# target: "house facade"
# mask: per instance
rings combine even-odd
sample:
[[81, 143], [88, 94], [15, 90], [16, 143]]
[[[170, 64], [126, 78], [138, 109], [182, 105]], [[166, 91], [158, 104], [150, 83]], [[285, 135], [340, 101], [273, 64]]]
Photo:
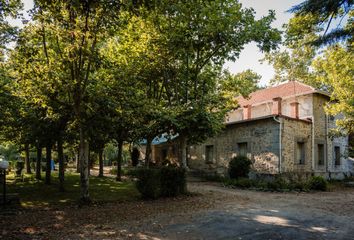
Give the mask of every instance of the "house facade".
[[201, 171], [211, 174], [226, 175], [229, 162], [234, 157], [238, 155], [246, 155], [252, 160], [252, 175], [269, 175], [282, 174], [290, 177], [305, 178], [311, 175], [320, 175], [328, 178], [341, 179], [354, 173], [352, 167], [347, 156], [348, 144], [348, 137], [331, 137], [329, 133], [335, 126], [335, 121], [342, 116], [331, 117], [327, 115], [324, 110], [325, 105], [329, 103], [330, 98], [325, 92], [319, 91], [310, 86], [294, 81], [251, 93], [248, 99], [238, 97], [239, 108], [231, 112], [226, 116], [225, 129], [215, 137], [209, 139], [203, 144], [188, 147], [188, 167], [193, 170]]

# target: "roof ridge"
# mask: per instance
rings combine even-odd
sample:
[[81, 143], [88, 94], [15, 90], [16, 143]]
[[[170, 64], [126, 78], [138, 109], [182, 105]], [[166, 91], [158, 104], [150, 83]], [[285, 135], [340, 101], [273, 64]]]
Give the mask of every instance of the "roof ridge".
[[281, 97], [281, 98], [285, 97], [296, 96], [304, 94], [308, 94], [310, 92], [315, 92], [316, 90], [315, 88], [309, 85], [302, 83], [298, 81], [289, 81], [285, 82], [282, 82], [282, 83], [275, 86], [257, 90], [257, 91], [250, 93], [248, 97], [245, 97], [241, 96], [237, 97], [240, 105], [246, 105], [253, 104], [255, 103], [273, 99], [275, 97]]

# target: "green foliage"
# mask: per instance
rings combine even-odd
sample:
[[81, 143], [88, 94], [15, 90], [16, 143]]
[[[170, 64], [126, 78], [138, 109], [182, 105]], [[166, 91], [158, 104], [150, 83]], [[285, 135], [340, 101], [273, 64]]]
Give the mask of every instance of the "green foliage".
[[258, 180], [246, 178], [230, 179], [225, 179], [223, 182], [225, 186], [229, 186], [236, 187], [243, 189], [249, 189], [249, 188], [253, 189], [269, 191], [292, 191], [290, 190], [299, 191], [308, 191], [309, 189], [309, 182], [307, 181], [288, 181], [282, 177], [281, 176], [277, 176], [273, 179], [258, 179]]
[[354, 80], [354, 65], [350, 63], [354, 57], [354, 51], [350, 50], [354, 48], [354, 42], [351, 46], [345, 47], [338, 45], [332, 46], [327, 49], [322, 56], [315, 59], [313, 66], [316, 71], [316, 82], [321, 84], [331, 86], [331, 104], [327, 105], [325, 109], [327, 113], [333, 116], [342, 115], [336, 122], [336, 126], [340, 127], [336, 130], [339, 132], [346, 133], [354, 133]]
[[162, 168], [161, 169], [161, 196], [166, 197], [174, 197], [186, 193], [187, 186], [186, 185], [186, 172], [184, 168], [170, 167], [164, 167]]
[[138, 179], [137, 184], [137, 188], [142, 195], [143, 198], [148, 199], [156, 199], [160, 197], [174, 197], [186, 193], [186, 174], [185, 169], [181, 168], [171, 167], [164, 167], [160, 168], [142, 168], [135, 171], [136, 176]]
[[156, 199], [160, 197], [161, 195], [161, 171], [160, 169], [150, 168], [142, 168], [137, 171], [137, 176], [138, 180], [136, 184], [138, 190], [141, 194], [144, 199]]
[[[81, 150], [87, 149], [89, 141], [91, 150], [98, 152], [112, 139], [118, 142], [137, 142], [142, 139], [152, 139], [156, 136], [163, 133], [174, 135], [178, 134], [185, 144], [201, 142], [222, 130], [225, 113], [233, 107], [232, 96], [235, 92], [245, 94], [253, 87], [258, 76], [249, 71], [239, 75], [222, 77], [222, 65], [227, 60], [235, 60], [239, 55], [244, 45], [252, 41], [256, 42], [261, 50], [268, 51], [275, 48], [280, 39], [279, 31], [270, 26], [275, 17], [274, 11], [256, 21], [253, 9], [242, 8], [241, 4], [233, 0], [207, 0], [201, 4], [198, 0], [186, 1], [162, 1], [158, 4], [120, 4], [114, 0], [88, 1], [36, 0], [30, 22], [24, 26], [17, 39], [16, 46], [0, 69], [1, 86], [6, 86], [0, 89], [0, 106], [7, 111], [0, 113], [1, 127], [5, 137], [21, 144], [42, 145], [52, 145], [59, 137], [71, 145], [79, 144]], [[81, 176], [82, 198], [89, 200], [88, 187], [89, 182], [86, 168], [89, 159], [83, 154], [79, 154], [81, 165]], [[14, 15], [20, 0], [5, 1], [14, 8], [0, 16], [4, 20], [3, 16]], [[109, 150], [110, 146], [106, 150], [110, 159], [114, 158], [121, 159], [122, 155]]]
[[[80, 195], [80, 190], [79, 186], [80, 178], [79, 174], [70, 172], [66, 172], [65, 177], [65, 192], [59, 192], [58, 187], [59, 181], [57, 172], [53, 172], [52, 185], [47, 185], [42, 181], [35, 180], [32, 175], [24, 174], [24, 181], [15, 181], [15, 175], [14, 173], [7, 175], [8, 187], [8, 193], [20, 193], [21, 205], [25, 207], [61, 206], [64, 205], [72, 205], [76, 203]], [[107, 177], [101, 177], [90, 176], [90, 187], [92, 200], [98, 203], [110, 202], [133, 201], [139, 199], [140, 195], [133, 182], [126, 181], [122, 182], [118, 182], [111, 178]]]
[[256, 187], [258, 183], [254, 180], [247, 178], [240, 178], [236, 179], [228, 179], [224, 180], [224, 185], [227, 186], [233, 186], [238, 187], [242, 189], [248, 189], [246, 188]]
[[[329, 44], [349, 39], [353, 39], [353, 18], [353, 6], [354, 2], [351, 0], [335, 0], [327, 1], [307, 0], [302, 1], [304, 2], [294, 6], [289, 10], [295, 14], [295, 16], [303, 16], [310, 15], [315, 17], [315, 20], [310, 23], [301, 24], [298, 28], [302, 31], [314, 31], [311, 29], [315, 26], [320, 27], [325, 26], [325, 29], [320, 28], [318, 31], [318, 36], [316, 40], [311, 42], [312, 44], [317, 45], [322, 45]], [[335, 20], [340, 20], [342, 23], [343, 18], [349, 14], [348, 24], [343, 27], [343, 24], [338, 24], [333, 30], [329, 31], [331, 24], [337, 24]], [[324, 34], [322, 32], [324, 29]]]
[[[339, 133], [346, 134], [354, 132], [354, 113], [353, 94], [354, 88], [353, 84], [354, 72], [353, 64], [350, 63], [353, 58], [353, 20], [354, 12], [352, 8], [354, 2], [348, 1], [319, 1], [307, 0], [292, 9], [296, 14], [289, 22], [286, 26], [284, 45], [288, 48], [283, 51], [278, 50], [271, 53], [266, 54], [264, 60], [273, 65], [275, 71], [275, 75], [271, 82], [276, 83], [291, 80], [299, 81], [312, 86], [318, 89], [328, 92], [331, 98], [331, 103], [325, 106], [325, 111], [330, 115], [334, 116], [343, 115], [336, 123], [338, 128], [335, 130], [335, 134], [340, 135]], [[337, 28], [331, 33], [323, 35], [323, 31], [322, 24], [326, 22], [329, 24], [336, 18], [344, 15], [348, 14], [348, 20], [343, 22], [344, 28]], [[319, 47], [323, 43], [332, 43], [325, 49]], [[340, 36], [341, 30], [344, 35]], [[344, 40], [338, 42], [339, 39]]]
[[218, 182], [222, 182], [226, 180], [225, 177], [223, 177], [217, 174], [206, 174], [204, 175], [203, 173], [202, 178], [208, 181]]
[[18, 159], [20, 155], [19, 150], [19, 146], [10, 142], [6, 142], [0, 145], [0, 155], [4, 157], [6, 161], [13, 161]]
[[245, 156], [236, 156], [230, 161], [229, 166], [229, 170], [228, 168], [229, 173], [229, 177], [232, 179], [234, 179], [248, 177], [249, 171], [250, 171], [252, 162]]
[[259, 89], [258, 85], [259, 81], [261, 78], [261, 76], [249, 69], [248, 70], [235, 74], [231, 74], [230, 72], [226, 71], [224, 71], [222, 75], [222, 79], [220, 83], [220, 90], [223, 95], [226, 99], [230, 99], [230, 101], [234, 100], [234, 97], [240, 95], [244, 96], [248, 96], [251, 93]]
[[308, 184], [308, 188], [312, 190], [326, 191], [328, 186], [328, 182], [323, 177], [319, 176], [314, 176], [309, 180]]
[[12, 26], [9, 22], [9, 18], [14, 18], [16, 19], [19, 15], [19, 10], [21, 10], [23, 3], [19, 0], [1, 0], [0, 3], [0, 57], [0, 64], [4, 59], [6, 44], [7, 44], [15, 39], [17, 31], [17, 28]]
[[280, 177], [276, 177], [274, 180], [270, 181], [267, 182], [267, 188], [271, 190], [277, 191], [278, 190], [289, 189], [289, 185], [285, 180], [284, 178]]

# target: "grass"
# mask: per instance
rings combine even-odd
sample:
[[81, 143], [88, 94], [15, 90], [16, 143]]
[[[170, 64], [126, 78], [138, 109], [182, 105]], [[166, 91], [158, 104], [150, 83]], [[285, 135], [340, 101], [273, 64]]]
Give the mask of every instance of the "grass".
[[[16, 181], [13, 174], [9, 174], [7, 177], [8, 184], [7, 189], [8, 193], [18, 193], [20, 199], [21, 205], [25, 207], [46, 206], [68, 204], [72, 204], [77, 202], [80, 196], [80, 178], [79, 174], [70, 172], [65, 173], [65, 192], [59, 192], [59, 184], [57, 172], [54, 172], [51, 179], [53, 184], [47, 185], [42, 181], [37, 181], [34, 177], [34, 175], [25, 175], [23, 181]], [[137, 190], [134, 183], [129, 181], [121, 182], [114, 181], [115, 179], [108, 177], [98, 178], [100, 177], [90, 176], [90, 185], [89, 189], [92, 200], [96, 202], [115, 202], [130, 201], [138, 199], [140, 195]], [[45, 179], [43, 175], [41, 179]]]

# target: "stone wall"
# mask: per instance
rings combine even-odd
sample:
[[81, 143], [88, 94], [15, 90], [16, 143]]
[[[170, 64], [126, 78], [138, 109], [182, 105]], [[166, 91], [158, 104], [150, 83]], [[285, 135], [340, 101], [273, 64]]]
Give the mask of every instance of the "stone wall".
[[[258, 173], [273, 174], [278, 173], [279, 155], [279, 124], [271, 117], [266, 117], [268, 118], [228, 125], [224, 131], [217, 136], [207, 140], [204, 144], [198, 145], [190, 146], [188, 150], [189, 158], [188, 165], [191, 169], [211, 173], [216, 173], [222, 175], [226, 175], [229, 162], [233, 157], [238, 155], [240, 151], [239, 147], [241, 143], [247, 143], [247, 156], [253, 161], [252, 170]], [[206, 150], [207, 146], [212, 146], [213, 150], [213, 158], [211, 162], [206, 162]]]
[[[311, 137], [312, 123], [301, 120], [282, 117], [280, 119], [282, 123], [282, 160], [281, 167], [282, 173], [286, 173], [290, 172], [307, 174], [312, 171], [312, 146]], [[297, 150], [296, 152], [298, 142], [303, 142], [304, 144], [305, 159], [303, 164], [297, 161]]]
[[[353, 174], [350, 163], [348, 161], [348, 156], [347, 152], [348, 148], [348, 136], [339, 137], [335, 137], [331, 136], [331, 129], [336, 129], [335, 121], [343, 117], [344, 116], [339, 115], [335, 117], [327, 117], [327, 116], [324, 110], [325, 105], [328, 103], [329, 97], [318, 94], [314, 94], [313, 99], [313, 115], [315, 128], [314, 131], [315, 140], [314, 153], [314, 167], [316, 175], [321, 175], [328, 178], [341, 179], [348, 175]], [[323, 165], [318, 165], [318, 159], [317, 148], [318, 144], [324, 144], [326, 153], [325, 156], [325, 161]], [[335, 165], [335, 157], [334, 151], [335, 147], [339, 147], [341, 156], [339, 165]]]
[[[335, 121], [339, 116], [333, 119], [327, 117], [324, 110], [324, 106], [328, 103], [329, 98], [321, 94], [315, 93], [302, 96], [287, 98], [282, 100], [282, 112], [284, 116], [278, 117], [282, 125], [281, 143], [282, 147], [281, 173], [287, 175], [292, 175], [302, 177], [307, 177], [312, 174], [321, 175], [327, 178], [342, 178], [349, 175], [354, 175], [354, 167], [353, 160], [350, 162], [347, 155], [348, 143], [348, 137], [331, 137], [328, 133], [331, 129], [335, 128]], [[274, 174], [279, 173], [279, 155], [280, 151], [279, 134], [280, 124], [274, 120], [272, 116], [267, 116], [261, 117], [262, 114], [269, 114], [273, 103], [269, 102], [252, 107], [252, 117], [260, 117], [260, 119], [253, 119], [227, 125], [224, 131], [217, 136], [209, 139], [203, 144], [188, 147], [188, 166], [192, 169], [210, 173], [215, 173], [223, 175], [227, 174], [227, 168], [230, 160], [240, 152], [239, 143], [247, 143], [247, 154], [253, 162], [252, 168], [255, 173], [266, 174]], [[167, 152], [161, 148], [167, 148], [169, 157], [175, 161], [178, 157], [171, 154], [171, 146], [157, 146], [153, 156], [157, 159], [162, 159], [166, 154], [161, 155], [161, 151]], [[303, 142], [305, 151], [305, 160], [304, 164], [300, 164], [297, 159], [297, 142]], [[228, 114], [226, 122], [242, 121], [242, 109], [238, 109]], [[299, 119], [290, 118], [291, 112], [291, 103], [295, 101], [299, 103]], [[341, 157], [339, 165], [335, 165], [334, 152], [334, 146], [340, 147], [340, 151]], [[324, 158], [323, 164], [319, 164], [319, 160], [318, 147], [321, 143], [324, 148]], [[212, 159], [206, 163], [206, 147], [212, 150]]]

